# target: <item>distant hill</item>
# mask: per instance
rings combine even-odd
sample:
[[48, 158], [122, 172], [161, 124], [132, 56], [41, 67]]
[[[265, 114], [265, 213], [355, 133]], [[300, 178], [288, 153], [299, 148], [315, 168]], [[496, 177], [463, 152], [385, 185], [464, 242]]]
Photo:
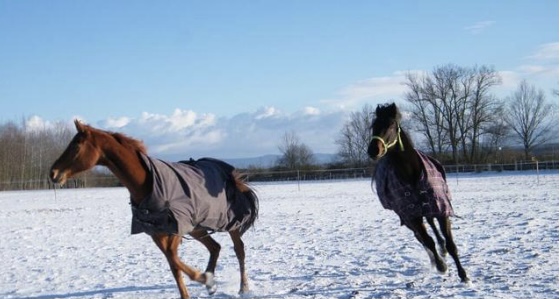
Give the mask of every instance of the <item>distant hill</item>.
[[237, 158], [225, 159], [223, 160], [231, 164], [237, 168], [247, 168], [251, 166], [257, 167], [261, 167], [266, 168], [274, 166], [277, 160], [281, 156], [277, 155], [264, 155], [259, 157]]
[[[281, 155], [263, 155], [263, 156], [247, 158], [241, 158], [223, 159], [227, 162], [238, 168], [247, 168], [251, 166], [256, 167], [269, 168], [275, 166], [277, 162]], [[313, 155], [317, 164], [327, 164], [332, 162], [336, 160], [337, 156], [336, 154], [330, 154], [318, 153]]]

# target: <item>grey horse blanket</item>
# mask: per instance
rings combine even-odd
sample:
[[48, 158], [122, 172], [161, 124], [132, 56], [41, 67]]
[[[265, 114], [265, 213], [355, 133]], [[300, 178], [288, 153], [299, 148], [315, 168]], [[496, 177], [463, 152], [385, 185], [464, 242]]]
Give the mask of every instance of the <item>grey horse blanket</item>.
[[137, 205], [131, 203], [132, 211], [132, 234], [144, 233], [151, 234], [164, 232], [171, 234], [184, 235], [196, 228], [201, 228], [212, 231], [228, 231], [242, 226], [252, 214], [248, 200], [244, 200], [244, 194], [237, 190], [231, 174], [234, 167], [222, 161], [209, 158], [179, 162], [167, 162], [142, 155], [141, 156], [153, 179], [153, 192]]
[[417, 150], [416, 151], [422, 163], [423, 169], [420, 180], [414, 185], [408, 184], [399, 179], [395, 170], [387, 157], [380, 159], [376, 167], [375, 173], [374, 177], [378, 196], [383, 207], [395, 211], [401, 219], [401, 225], [406, 223], [410, 219], [425, 216], [429, 217], [436, 216], [453, 216], [454, 212], [451, 203], [451, 195], [446, 180], [445, 171], [441, 164], [433, 158]]

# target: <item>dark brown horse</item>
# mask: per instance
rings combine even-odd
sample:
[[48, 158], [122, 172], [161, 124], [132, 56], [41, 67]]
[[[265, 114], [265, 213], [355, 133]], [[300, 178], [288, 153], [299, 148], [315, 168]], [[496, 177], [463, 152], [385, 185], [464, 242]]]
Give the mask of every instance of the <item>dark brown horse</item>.
[[[213, 277], [221, 246], [210, 235], [210, 231], [228, 231], [234, 245], [234, 250], [239, 262], [241, 280], [240, 285], [240, 293], [246, 293], [249, 289], [245, 266], [245, 253], [244, 244], [241, 238], [244, 232], [253, 225], [258, 213], [258, 199], [255, 194], [242, 180], [233, 167], [221, 161], [208, 158], [180, 163], [171, 163], [147, 157], [144, 145], [140, 142], [124, 135], [100, 130], [75, 121], [77, 132], [67, 148], [51, 167], [50, 177], [53, 182], [62, 184], [70, 177], [99, 165], [107, 167], [129, 191], [133, 215], [132, 233], [144, 232], [149, 234], [166, 257], [177, 284], [182, 299], [190, 297], [183, 280], [182, 272], [191, 279], [205, 285], [211, 294], [217, 290]], [[183, 263], [178, 256], [178, 248], [182, 240], [183, 234], [188, 234], [200, 242], [208, 249], [210, 256], [205, 272], [203, 273]], [[186, 191], [184, 195], [178, 195], [179, 190]], [[171, 180], [171, 186], [166, 186], [167, 180]]]
[[[415, 149], [410, 138], [400, 125], [401, 115], [395, 103], [386, 105], [379, 105], [376, 109], [376, 117], [372, 125], [373, 138], [368, 149], [368, 154], [372, 159], [377, 160], [377, 164], [374, 176], [376, 190], [383, 207], [395, 211], [401, 219], [401, 223], [413, 231], [416, 238], [425, 248], [438, 271], [444, 272], [448, 269], [445, 262], [436, 250], [435, 243], [428, 233], [423, 221], [425, 217], [432, 228], [440, 246], [443, 255], [449, 252], [455, 262], [461, 282], [468, 282], [469, 279], [459, 260], [457, 249], [452, 236], [450, 217], [454, 215], [450, 201], [451, 197], [446, 182], [445, 171], [439, 162]], [[433, 221], [434, 217], [438, 221], [441, 235]]]

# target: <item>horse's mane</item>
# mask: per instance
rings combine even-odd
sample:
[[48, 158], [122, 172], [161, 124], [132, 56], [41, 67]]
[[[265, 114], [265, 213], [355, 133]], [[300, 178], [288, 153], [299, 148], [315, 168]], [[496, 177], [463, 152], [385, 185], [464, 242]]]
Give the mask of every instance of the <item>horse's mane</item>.
[[145, 146], [143, 142], [139, 140], [130, 137], [121, 133], [109, 132], [108, 132], [114, 139], [122, 145], [135, 151], [139, 152], [143, 154], [147, 154], [147, 151]]
[[398, 122], [400, 122], [402, 117], [400, 112], [398, 108], [395, 103], [392, 103], [388, 104], [383, 104], [385, 105], [379, 104], [377, 107], [375, 112], [376, 118], [385, 119], [393, 119], [397, 121]]
[[147, 150], [143, 142], [139, 140], [133, 138], [121, 133], [114, 132], [101, 130], [85, 124], [80, 124], [90, 131], [98, 132], [99, 133], [108, 135], [120, 144], [129, 149], [133, 151], [142, 153], [143, 154], [147, 154]]

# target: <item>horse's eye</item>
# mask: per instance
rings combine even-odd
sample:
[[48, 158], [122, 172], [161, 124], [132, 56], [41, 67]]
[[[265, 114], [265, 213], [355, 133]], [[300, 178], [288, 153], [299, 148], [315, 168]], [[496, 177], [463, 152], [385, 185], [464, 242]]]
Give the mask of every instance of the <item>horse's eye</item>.
[[83, 142], [85, 140], [85, 136], [82, 134], [80, 133], [76, 135], [75, 136], [71, 142], [69, 146], [71, 148], [74, 150], [78, 150], [80, 146]]

